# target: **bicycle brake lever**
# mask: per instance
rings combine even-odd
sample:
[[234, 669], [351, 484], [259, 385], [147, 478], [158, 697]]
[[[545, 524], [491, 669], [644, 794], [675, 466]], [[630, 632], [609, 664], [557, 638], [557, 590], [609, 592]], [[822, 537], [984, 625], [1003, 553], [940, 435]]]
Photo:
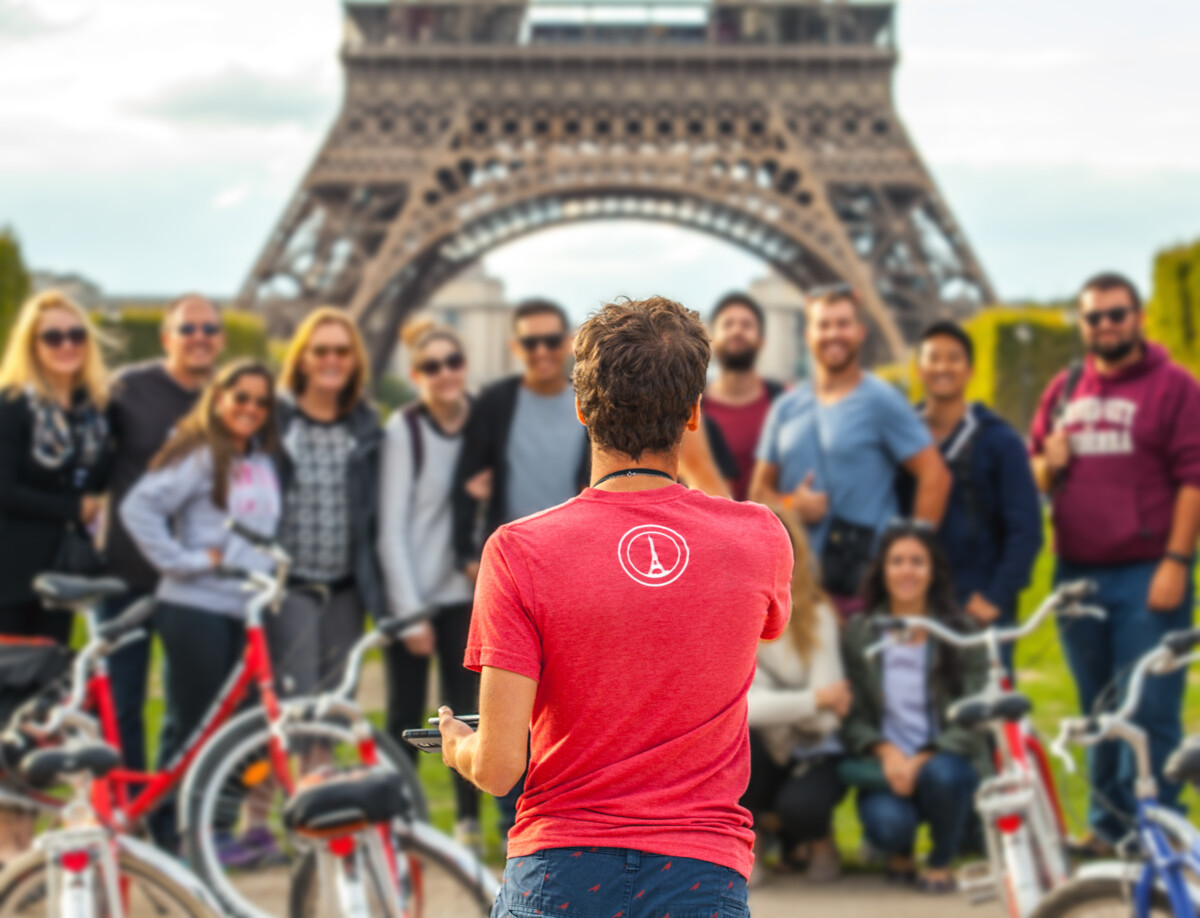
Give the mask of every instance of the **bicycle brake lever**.
[[1051, 753], [1060, 760], [1066, 772], [1071, 775], [1075, 774], [1077, 769], [1076, 762], [1068, 750], [1067, 745], [1071, 738], [1075, 724], [1074, 720], [1068, 719], [1061, 723], [1058, 735], [1051, 745]]

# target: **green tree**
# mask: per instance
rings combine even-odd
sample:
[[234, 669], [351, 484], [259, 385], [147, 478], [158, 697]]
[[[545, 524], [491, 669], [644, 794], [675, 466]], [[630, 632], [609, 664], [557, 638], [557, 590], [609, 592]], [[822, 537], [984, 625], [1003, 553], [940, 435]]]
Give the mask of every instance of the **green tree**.
[[19, 242], [10, 228], [0, 229], [0, 349], [6, 344], [10, 328], [14, 322], [21, 305], [29, 294], [30, 288], [30, 278], [22, 259]]

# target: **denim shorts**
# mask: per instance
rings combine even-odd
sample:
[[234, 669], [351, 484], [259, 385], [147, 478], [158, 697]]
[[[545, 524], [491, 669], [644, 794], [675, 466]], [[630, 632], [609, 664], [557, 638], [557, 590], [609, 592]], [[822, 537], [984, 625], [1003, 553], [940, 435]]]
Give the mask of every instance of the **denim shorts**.
[[737, 871], [702, 860], [647, 853], [629, 849], [602, 848], [554, 848], [508, 859], [501, 888], [491, 918], [543, 918], [550, 915], [577, 918], [749, 918], [746, 881]]

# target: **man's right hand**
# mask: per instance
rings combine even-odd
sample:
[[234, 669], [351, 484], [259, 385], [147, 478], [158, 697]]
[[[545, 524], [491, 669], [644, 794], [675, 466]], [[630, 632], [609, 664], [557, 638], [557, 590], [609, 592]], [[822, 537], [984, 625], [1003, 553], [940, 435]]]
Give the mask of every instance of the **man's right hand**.
[[828, 495], [824, 492], [813, 490], [812, 485], [815, 479], [814, 473], [810, 471], [793, 493], [793, 504], [801, 519], [807, 525], [815, 525], [823, 519], [828, 511]]
[[464, 489], [469, 496], [478, 501], [487, 501], [491, 498], [493, 486], [493, 472], [490, 467], [475, 474], [464, 483]]
[[1055, 475], [1068, 467], [1071, 459], [1071, 454], [1068, 435], [1064, 432], [1055, 432], [1047, 436], [1043, 443], [1042, 454], [1047, 470]]
[[410, 654], [415, 656], [426, 657], [432, 656], [436, 646], [434, 629], [429, 621], [424, 621], [412, 629], [411, 634], [407, 630], [402, 636], [403, 644]]
[[103, 505], [103, 499], [99, 497], [91, 495], [85, 495], [81, 498], [80, 507], [80, 522], [86, 526], [91, 524], [97, 517]]
[[844, 679], [824, 686], [816, 690], [816, 701], [818, 708], [831, 711], [840, 718], [845, 717], [851, 706], [853, 699], [853, 693], [847, 680]]

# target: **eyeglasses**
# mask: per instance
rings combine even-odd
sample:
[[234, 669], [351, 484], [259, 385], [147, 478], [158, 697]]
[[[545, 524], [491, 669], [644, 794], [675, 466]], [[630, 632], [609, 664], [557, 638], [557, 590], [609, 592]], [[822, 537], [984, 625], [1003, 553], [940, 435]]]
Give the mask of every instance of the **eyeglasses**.
[[271, 398], [264, 396], [253, 396], [244, 391], [234, 391], [230, 396], [235, 404], [240, 407], [244, 407], [252, 403], [258, 408], [265, 411], [271, 407]]
[[330, 356], [334, 356], [340, 359], [346, 359], [352, 355], [352, 348], [348, 345], [316, 345], [309, 348], [309, 352], [314, 359], [323, 360]]
[[39, 340], [49, 348], [57, 349], [68, 343], [76, 347], [84, 345], [88, 339], [88, 330], [82, 326], [76, 326], [68, 329], [53, 328], [42, 331], [38, 336]]
[[176, 326], [175, 330], [178, 335], [185, 337], [189, 337], [198, 333], [202, 334], [205, 337], [214, 337], [221, 333], [223, 327], [219, 324], [210, 322], [200, 323], [185, 322]]
[[1092, 328], [1098, 328], [1106, 319], [1110, 324], [1119, 325], [1124, 323], [1134, 311], [1131, 306], [1118, 306], [1113, 308], [1095, 310], [1082, 315], [1083, 320]]
[[534, 353], [540, 345], [551, 351], [560, 349], [565, 341], [567, 336], [563, 332], [554, 334], [525, 336], [518, 338], [519, 345], [527, 352]]
[[418, 373], [425, 376], [436, 376], [444, 369], [451, 371], [460, 371], [466, 366], [466, 359], [462, 353], [453, 353], [442, 359], [431, 359], [423, 361], [415, 366]]

